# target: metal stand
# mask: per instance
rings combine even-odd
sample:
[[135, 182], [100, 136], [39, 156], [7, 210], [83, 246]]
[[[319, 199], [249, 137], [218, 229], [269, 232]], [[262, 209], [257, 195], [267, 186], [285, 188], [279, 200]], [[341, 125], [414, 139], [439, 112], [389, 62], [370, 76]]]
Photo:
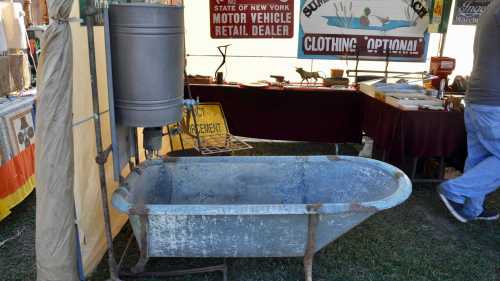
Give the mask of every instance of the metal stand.
[[[445, 165], [445, 157], [440, 156], [442, 157], [439, 157], [439, 174], [437, 178], [417, 178], [417, 174], [418, 162], [421, 159], [418, 157], [414, 157], [411, 159], [411, 163], [410, 174], [409, 172], [410, 179], [414, 184], [419, 183], [423, 183], [438, 184], [444, 181]], [[380, 157], [377, 158], [384, 162], [385, 162], [387, 157], [387, 151], [384, 149], [382, 149]]]
[[95, 133], [96, 137], [96, 145], [97, 155], [96, 159], [99, 169], [100, 190], [101, 196], [101, 202], [103, 210], [103, 214], [105, 227], [105, 234], [108, 250], [108, 261], [110, 277], [110, 280], [115, 281], [119, 281], [117, 265], [116, 261], [114, 257], [111, 224], [109, 212], [109, 206], [107, 192], [107, 186], [106, 182], [105, 169], [104, 165], [111, 150], [109, 148], [104, 151], [102, 141], [99, 99], [97, 86], [96, 63], [95, 55], [94, 36], [93, 27], [94, 29], [94, 16], [97, 15], [97, 11], [93, 5], [93, 1], [90, 1], [86, 13], [86, 22], [88, 42], [90, 71], [94, 120]]
[[372, 74], [368, 80], [385, 80], [386, 84], [389, 78], [398, 78], [413, 79], [417, 81], [424, 81], [433, 78], [429, 78], [427, 72], [423, 71], [419, 72], [412, 72], [390, 71], [388, 70], [390, 62], [390, 53], [385, 58], [385, 66], [384, 70], [365, 70], [359, 69], [359, 64], [360, 60], [358, 51], [355, 58], [355, 68], [346, 70], [347, 77], [354, 77], [356, 86], [358, 86], [360, 81], [359, 80], [359, 74], [362, 73], [368, 74]]
[[[126, 247], [123, 252], [118, 266], [119, 272], [120, 277], [127, 279], [129, 278], [132, 280], [136, 278], [152, 278], [180, 276], [194, 274], [198, 274], [216, 272], [222, 272], [223, 281], [228, 281], [227, 272], [227, 268], [226, 259], [222, 264], [214, 266], [205, 267], [189, 269], [157, 272], [151, 271], [145, 271], [145, 267], [149, 259], [147, 252], [147, 238], [145, 234], [145, 224], [144, 220], [141, 224], [143, 233], [139, 247], [140, 249], [140, 256], [139, 260], [135, 266], [129, 270], [131, 271], [121, 270], [121, 266], [123, 258], [127, 255], [129, 247], [133, 238], [133, 233], [130, 237]], [[141, 215], [141, 222], [143, 219]]]
[[227, 52], [227, 48], [232, 44], [227, 44], [229, 45], [225, 45], [219, 46], [217, 47], [222, 57], [222, 61], [221, 63], [215, 72], [214, 77], [214, 79], [218, 80], [217, 79], [217, 74], [218, 72], [226, 62]]
[[416, 177], [416, 173], [418, 165], [418, 162], [419, 158], [415, 156], [412, 160], [411, 181], [414, 183], [440, 183], [444, 181], [444, 176], [445, 162], [444, 157], [439, 157], [440, 161], [439, 166], [439, 174], [438, 178], [418, 178]]
[[384, 76], [385, 83], [388, 83], [388, 69], [390, 61], [389, 59], [390, 57], [389, 52], [386, 57], [385, 63], [385, 67]]
[[134, 273], [121, 272], [120, 275], [125, 278], [133, 280], [136, 278], [155, 278], [181, 276], [193, 274], [209, 273], [214, 272], [221, 272], [223, 276], [223, 281], [227, 281], [227, 267], [225, 263], [224, 264], [215, 266], [183, 270], [176, 270], [165, 272], [143, 272], [134, 274]]
[[[94, 38], [94, 21], [96, 16], [100, 16], [92, 1], [91, 1], [86, 11], [86, 21], [88, 44], [92, 97], [97, 154], [96, 159], [99, 169], [99, 173], [101, 200], [105, 229], [105, 234], [107, 245], [108, 261], [110, 280], [115, 281], [121, 281], [120, 276], [133, 278], [142, 277], [162, 277], [211, 272], [223, 272], [223, 281], [227, 281], [227, 267], [226, 263], [216, 266], [174, 271], [162, 272], [145, 272], [145, 267], [149, 259], [148, 248], [148, 243], [146, 233], [148, 223], [147, 216], [143, 213], [137, 212], [140, 217], [143, 234], [139, 243], [140, 251], [140, 257], [138, 262], [131, 270], [131, 272], [120, 272], [121, 263], [130, 243], [129, 242], [118, 265], [114, 256], [113, 245], [113, 241], [107, 190], [105, 170], [104, 166], [112, 149], [111, 146], [103, 150], [101, 126], [101, 122], [99, 110], [99, 101], [97, 85], [97, 77]], [[132, 167], [139, 164], [137, 140], [134, 145], [135, 155], [135, 161], [128, 164]], [[131, 137], [136, 138], [135, 131]], [[124, 179], [120, 177], [120, 185]]]

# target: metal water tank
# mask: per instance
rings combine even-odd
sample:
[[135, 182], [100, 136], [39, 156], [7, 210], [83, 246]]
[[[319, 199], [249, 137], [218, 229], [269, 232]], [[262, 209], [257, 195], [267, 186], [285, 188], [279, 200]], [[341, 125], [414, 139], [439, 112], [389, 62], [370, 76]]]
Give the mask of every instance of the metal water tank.
[[109, 33], [111, 52], [115, 113], [119, 124], [134, 127], [157, 127], [176, 122], [181, 120], [184, 88], [184, 24], [183, 7], [152, 4], [109, 4]]

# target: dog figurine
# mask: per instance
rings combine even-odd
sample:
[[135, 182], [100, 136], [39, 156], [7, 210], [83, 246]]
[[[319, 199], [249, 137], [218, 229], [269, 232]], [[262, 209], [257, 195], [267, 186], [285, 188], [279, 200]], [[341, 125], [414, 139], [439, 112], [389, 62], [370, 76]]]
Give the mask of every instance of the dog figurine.
[[309, 72], [300, 67], [296, 67], [297, 74], [298, 73], [299, 73], [302, 79], [301, 84], [302, 84], [304, 80], [308, 83], [309, 83], [309, 79], [314, 79], [316, 83], [318, 79], [322, 79], [324, 78], [320, 76], [319, 72]]

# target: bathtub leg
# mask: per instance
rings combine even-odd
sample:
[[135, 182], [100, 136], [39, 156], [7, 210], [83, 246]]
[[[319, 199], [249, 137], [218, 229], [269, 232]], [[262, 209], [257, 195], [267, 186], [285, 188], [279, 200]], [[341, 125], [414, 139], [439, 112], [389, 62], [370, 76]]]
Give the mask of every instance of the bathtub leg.
[[143, 255], [142, 251], [141, 250], [141, 255], [138, 262], [137, 261], [136, 265], [131, 268], [131, 272], [135, 274], [141, 273], [145, 271], [145, 267], [149, 259], [149, 257]]
[[304, 264], [305, 280], [308, 281], [312, 281], [312, 271], [313, 259], [314, 255], [310, 255], [312, 256], [305, 256], [304, 259]]
[[141, 215], [140, 218], [140, 224], [141, 230], [140, 237], [140, 241], [138, 241], [140, 244], [140, 256], [138, 261], [135, 266], [131, 268], [131, 272], [135, 274], [144, 272], [145, 268], [146, 265], [149, 259], [148, 249], [147, 234], [147, 223], [148, 221], [147, 216]]
[[319, 215], [317, 212], [321, 205], [311, 205], [307, 207], [309, 212], [308, 217], [308, 232], [307, 243], [303, 262], [304, 264], [305, 281], [313, 281], [312, 274], [313, 261], [316, 248], [315, 242], [316, 240], [316, 231], [319, 220]]
[[228, 273], [227, 262], [226, 258], [224, 258], [223, 263], [223, 268], [222, 272], [223, 276], [223, 281], [228, 281]]

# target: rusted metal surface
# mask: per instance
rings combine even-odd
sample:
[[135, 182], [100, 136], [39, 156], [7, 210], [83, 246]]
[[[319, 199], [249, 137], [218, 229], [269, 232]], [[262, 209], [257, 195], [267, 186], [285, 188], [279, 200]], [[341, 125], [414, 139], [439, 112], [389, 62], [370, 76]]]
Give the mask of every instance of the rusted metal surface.
[[351, 211], [360, 212], [366, 211], [367, 212], [375, 212], [379, 210], [375, 207], [367, 207], [361, 204], [357, 203], [351, 203], [350, 207]]
[[331, 156], [326, 156], [329, 160], [333, 161], [337, 161], [342, 159], [338, 156], [334, 155], [329, 155]]
[[394, 178], [395, 176], [396, 180], [403, 179], [406, 175], [403, 173], [399, 171], [398, 171], [394, 173]]

